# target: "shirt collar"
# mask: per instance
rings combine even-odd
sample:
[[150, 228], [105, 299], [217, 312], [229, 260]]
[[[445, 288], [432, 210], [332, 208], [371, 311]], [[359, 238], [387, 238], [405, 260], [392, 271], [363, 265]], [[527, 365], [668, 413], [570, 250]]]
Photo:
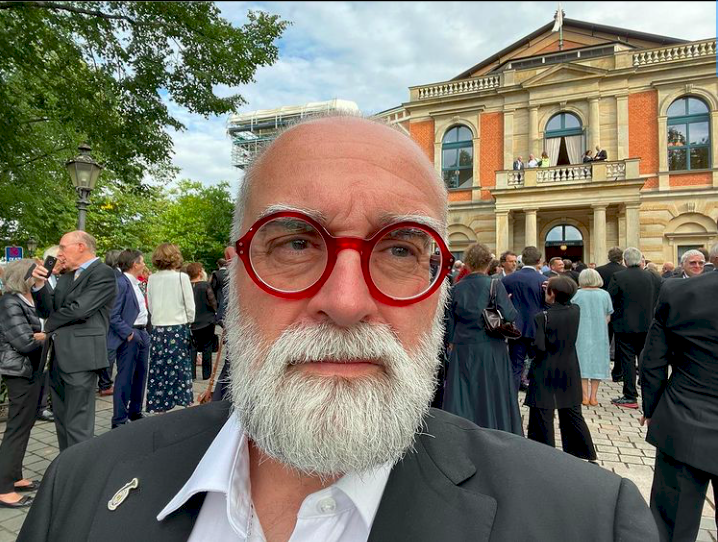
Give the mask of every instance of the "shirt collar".
[[[156, 517], [159, 522], [179, 509], [196, 493], [210, 492], [224, 493], [227, 497], [227, 514], [236, 529], [243, 533], [250, 521], [251, 505], [248, 444], [247, 437], [236, 415], [232, 414], [208, 449], [188, 481]], [[379, 506], [383, 492], [393, 465], [389, 461], [373, 469], [360, 473], [348, 473], [331, 486], [316, 493], [324, 492], [333, 487], [342, 491], [354, 504], [366, 525], [370, 529]]]
[[87, 269], [90, 265], [99, 259], [100, 258], [96, 257], [92, 259], [91, 259], [84, 263], [79, 266], [83, 271]]
[[126, 273], [123, 273], [129, 280], [133, 285], [137, 285], [139, 284], [139, 280], [137, 278], [130, 274], [125, 272]]

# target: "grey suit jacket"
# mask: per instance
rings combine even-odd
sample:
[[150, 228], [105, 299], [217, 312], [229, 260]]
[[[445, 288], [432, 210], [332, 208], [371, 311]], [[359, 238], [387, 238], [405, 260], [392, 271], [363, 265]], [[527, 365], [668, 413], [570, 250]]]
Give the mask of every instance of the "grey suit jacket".
[[38, 315], [46, 319], [45, 328], [48, 338], [45, 342], [43, 360], [51, 355], [62, 372], [69, 373], [91, 371], [108, 367], [106, 340], [109, 324], [109, 318], [117, 293], [117, 288], [114, 270], [98, 260], [92, 263], [75, 281], [73, 273], [67, 273], [59, 278], [54, 290], [46, 284], [41, 290], [33, 293]]
[[[371, 530], [370, 542], [517, 541], [594, 541], [651, 542], [659, 539], [652, 516], [634, 484], [596, 466], [589, 465], [569, 455], [509, 433], [483, 429], [443, 411], [431, 410], [413, 448], [392, 470]], [[143, 541], [162, 542], [186, 540], [191, 532], [205, 496], [198, 494], [183, 507], [160, 523], [155, 518], [188, 479], [229, 415], [229, 403], [218, 402], [128, 424], [105, 435], [69, 448], [51, 464], [17, 542]], [[119, 489], [136, 477], [139, 485], [114, 512], [108, 509], [108, 502]]]

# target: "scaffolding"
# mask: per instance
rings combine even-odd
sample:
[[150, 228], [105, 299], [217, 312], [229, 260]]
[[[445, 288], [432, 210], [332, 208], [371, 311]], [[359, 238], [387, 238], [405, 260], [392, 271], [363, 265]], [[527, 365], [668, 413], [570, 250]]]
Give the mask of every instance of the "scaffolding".
[[244, 169], [262, 146], [273, 140], [281, 129], [292, 123], [309, 116], [334, 112], [343, 112], [358, 113], [359, 109], [355, 102], [335, 99], [330, 101], [320, 102], [312, 102], [298, 106], [284, 106], [276, 109], [255, 111], [231, 116], [228, 122], [227, 131], [232, 140], [232, 150], [231, 154], [232, 164], [239, 169]]

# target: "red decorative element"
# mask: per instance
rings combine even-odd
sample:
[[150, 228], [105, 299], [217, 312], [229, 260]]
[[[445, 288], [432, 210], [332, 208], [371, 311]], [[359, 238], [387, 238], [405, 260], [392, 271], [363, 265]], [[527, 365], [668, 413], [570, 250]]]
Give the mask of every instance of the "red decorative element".
[[[419, 223], [408, 221], [392, 224], [383, 228], [368, 239], [353, 237], [335, 237], [328, 233], [322, 225], [303, 213], [290, 211], [282, 211], [265, 216], [253, 224], [245, 235], [235, 242], [236, 253], [244, 264], [245, 269], [256, 285], [269, 294], [286, 299], [302, 299], [311, 297], [317, 293], [328, 279], [335, 265], [340, 250], [351, 249], [360, 253], [362, 273], [371, 295], [380, 302], [392, 306], [407, 306], [423, 300], [432, 295], [439, 287], [452, 268], [454, 259], [440, 235], [430, 227]], [[288, 292], [275, 289], [261, 280], [256, 273], [251, 263], [249, 249], [254, 235], [266, 223], [280, 218], [294, 218], [303, 220], [315, 228], [322, 237], [327, 247], [328, 257], [326, 267], [322, 275], [314, 284], [303, 290], [295, 292]], [[376, 243], [392, 230], [404, 228], [418, 229], [430, 235], [436, 242], [441, 254], [441, 265], [438, 277], [428, 290], [412, 298], [399, 299], [388, 296], [381, 292], [372, 279], [369, 266], [371, 254]]]

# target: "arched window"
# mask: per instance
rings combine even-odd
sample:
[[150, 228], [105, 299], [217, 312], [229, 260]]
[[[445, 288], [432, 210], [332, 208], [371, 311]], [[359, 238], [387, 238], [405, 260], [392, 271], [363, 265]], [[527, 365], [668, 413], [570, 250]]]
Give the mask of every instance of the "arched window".
[[583, 242], [583, 237], [579, 229], [569, 224], [565, 224], [556, 226], [549, 231], [546, 237], [546, 243], [561, 243]]
[[584, 152], [584, 132], [580, 119], [574, 114], [567, 112], [562, 112], [553, 116], [546, 125], [545, 132], [545, 151], [548, 153], [551, 165], [565, 165], [581, 163]]
[[554, 257], [568, 258], [574, 262], [584, 259], [583, 236], [578, 228], [572, 225], [566, 224], [562, 224], [554, 227], [547, 233], [545, 241], [545, 253], [547, 261]]
[[693, 97], [684, 97], [678, 99], [671, 104], [667, 111], [668, 121], [668, 162], [670, 171], [705, 169], [710, 168], [710, 119], [708, 106], [700, 99]]
[[470, 188], [473, 183], [473, 138], [471, 130], [464, 126], [455, 126], [446, 132], [442, 142], [442, 172], [444, 181], [448, 189], [465, 188]]

